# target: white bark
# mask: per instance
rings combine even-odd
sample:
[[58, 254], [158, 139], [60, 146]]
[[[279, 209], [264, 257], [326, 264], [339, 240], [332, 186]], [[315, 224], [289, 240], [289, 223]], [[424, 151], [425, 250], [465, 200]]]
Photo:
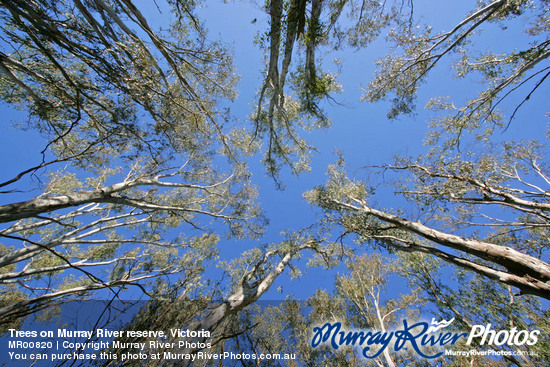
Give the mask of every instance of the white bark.
[[[294, 251], [284, 253], [282, 258], [276, 266], [268, 273], [260, 279], [251, 284], [249, 282], [255, 275], [256, 272], [273, 256], [280, 252], [276, 250], [268, 252], [255, 264], [254, 268], [245, 275], [237, 290], [224, 302], [211, 311], [200, 323], [193, 327], [193, 330], [202, 331], [200, 330], [209, 331], [213, 337], [218, 327], [231, 315], [236, 313], [258, 300], [271, 286], [275, 280], [284, 270], [293, 257], [301, 250], [313, 248], [313, 242], [308, 242]], [[178, 353], [192, 354], [200, 350], [198, 347], [194, 349], [183, 349], [178, 351]], [[172, 364], [176, 366], [189, 366], [189, 360], [174, 361]], [[190, 343], [204, 343], [207, 338], [187, 338]]]
[[70, 207], [74, 207], [92, 203], [106, 203], [127, 205], [133, 207], [150, 210], [165, 210], [186, 211], [209, 215], [229, 219], [237, 219], [215, 212], [209, 212], [194, 208], [180, 207], [150, 203], [143, 200], [127, 197], [120, 195], [121, 192], [137, 187], [148, 186], [175, 188], [184, 188], [209, 191], [207, 190], [228, 181], [231, 176], [217, 184], [206, 186], [193, 185], [174, 182], [164, 182], [159, 179], [169, 177], [173, 175], [164, 175], [154, 177], [129, 180], [95, 190], [91, 190], [49, 197], [40, 197], [26, 201], [3, 205], [0, 206], [0, 223], [8, 222], [26, 218], [34, 217], [41, 214]]
[[537, 258], [508, 247], [477, 240], [465, 238], [434, 229], [417, 222], [413, 222], [404, 218], [369, 207], [364, 200], [353, 199], [359, 206], [340, 201], [332, 200], [342, 208], [365, 213], [373, 216], [384, 222], [389, 223], [422, 237], [437, 244], [470, 254], [479, 258], [504, 267], [507, 272], [480, 265], [474, 262], [444, 253], [434, 248], [425, 247], [421, 249], [419, 245], [414, 246], [409, 242], [410, 249], [431, 253], [445, 260], [471, 269], [481, 274], [519, 288], [522, 292], [534, 294], [550, 300], [550, 264]]

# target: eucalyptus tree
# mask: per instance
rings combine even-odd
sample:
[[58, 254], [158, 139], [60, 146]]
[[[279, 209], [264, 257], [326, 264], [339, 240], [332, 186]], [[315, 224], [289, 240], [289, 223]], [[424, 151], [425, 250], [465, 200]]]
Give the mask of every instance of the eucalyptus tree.
[[[462, 105], [448, 97], [433, 97], [426, 106], [435, 111], [426, 140], [428, 148], [425, 154], [414, 157], [399, 157], [392, 163], [366, 168], [362, 177], [350, 174], [342, 157], [328, 169], [328, 182], [306, 193], [306, 199], [322, 209], [322, 222], [332, 230], [336, 228], [341, 238], [355, 241], [360, 249], [396, 254], [405, 259], [402, 273], [447, 320], [453, 318], [463, 331], [477, 325], [491, 325], [496, 330], [539, 330], [543, 335], [548, 329], [546, 300], [550, 299], [550, 264], [548, 260], [550, 169], [548, 158], [547, 134], [540, 134], [545, 126], [531, 126], [523, 132], [526, 137], [522, 140], [509, 136], [508, 130], [512, 124], [526, 124], [525, 118], [545, 124], [546, 117], [524, 112], [533, 98], [545, 91], [548, 72], [548, 2], [495, 1], [482, 3], [449, 31], [436, 32], [432, 27], [395, 27], [388, 36], [397, 45], [390, 55], [380, 60], [378, 73], [365, 91], [365, 99], [372, 102], [385, 98], [391, 99], [390, 119], [413, 112], [417, 94], [423, 83], [438, 83], [437, 79], [430, 79], [430, 72], [438, 67], [454, 67], [459, 77], [475, 80], [481, 75], [483, 83], [477, 96], [469, 95]], [[548, 365], [547, 342], [545, 338], [532, 346], [505, 345], [494, 347], [504, 352], [504, 357], [495, 363], [510, 365]], [[492, 44], [480, 56], [475, 44], [483, 41], [482, 29], [489, 33], [496, 27], [516, 33], [525, 32], [516, 40], [524, 42], [515, 50], [501, 50], [508, 43]], [[463, 363], [490, 364], [495, 362], [484, 358], [472, 360], [452, 357], [444, 362], [459, 365]], [[480, 350], [488, 346], [475, 344]]]
[[[330, 171], [331, 178], [324, 187], [319, 187], [308, 193], [309, 200], [327, 211], [329, 217], [341, 226], [346, 233], [357, 234], [361, 241], [371, 241], [377, 245], [393, 250], [424, 252], [484, 276], [518, 288], [522, 293], [531, 294], [550, 299], [550, 265], [545, 260], [547, 251], [548, 209], [547, 192], [520, 188], [526, 180], [518, 173], [527, 167], [515, 161], [508, 166], [494, 157], [480, 161], [469, 161], [463, 160], [448, 162], [436, 168], [416, 163], [389, 167], [400, 170], [410, 170], [414, 175], [413, 187], [403, 187], [399, 189], [418, 209], [418, 214], [408, 218], [399, 210], [374, 208], [369, 202], [374, 191], [360, 182], [356, 182], [346, 177], [342, 169], [334, 166]], [[495, 214], [491, 207], [511, 209], [510, 213], [503, 210]], [[483, 228], [480, 232], [469, 230], [474, 227]], [[527, 164], [539, 167], [534, 160]], [[405, 183], [403, 175], [399, 177]], [[512, 153], [522, 152], [518, 149]]]
[[[290, 354], [294, 355], [294, 362], [300, 362], [294, 349], [278, 349], [272, 344], [269, 349], [250, 347], [249, 343], [255, 344], [261, 343], [256, 330], [264, 330], [271, 327], [272, 319], [267, 317], [270, 311], [260, 299], [288, 267], [292, 273], [300, 271], [292, 263], [303, 257], [306, 252], [314, 252], [327, 264], [332, 262], [331, 257], [335, 255], [332, 248], [321, 243], [305, 231], [288, 235], [287, 239], [277, 244], [257, 247], [243, 253], [239, 258], [229, 262], [223, 261], [219, 263], [231, 280], [231, 284], [227, 290], [222, 283], [217, 287], [209, 287], [210, 293], [198, 292], [191, 298], [189, 294], [183, 294], [174, 286], [172, 292], [167, 292], [168, 297], [150, 300], [126, 327], [130, 329], [146, 330], [153, 329], [169, 330], [176, 326], [197, 332], [197, 336], [185, 337], [185, 345], [174, 347], [147, 348], [148, 353], [161, 353], [165, 358], [158, 360], [148, 360], [146, 364], [166, 366], [210, 365], [213, 361], [207, 358], [198, 358], [193, 361], [189, 358], [181, 358], [181, 356], [192, 356], [203, 350], [211, 355], [216, 354], [220, 355], [228, 351], [238, 354], [243, 352], [256, 354], [257, 358], [261, 353], [287, 354], [286, 363], [291, 360]], [[132, 338], [117, 338], [121, 343], [127, 341], [148, 343], [152, 338]], [[182, 341], [181, 337], [167, 332], [169, 341], [177, 345]], [[245, 343], [239, 337], [247, 332], [253, 332], [253, 335], [247, 333]], [[106, 361], [104, 365], [117, 365], [118, 361]], [[235, 364], [247, 363], [237, 357]], [[111, 349], [110, 352], [119, 353], [125, 351]], [[224, 365], [231, 363], [230, 359], [224, 359]], [[281, 335], [276, 335], [280, 341]], [[255, 363], [260, 360], [249, 361]]]
[[[548, 321], [548, 310], [537, 297], [519, 297], [515, 295], [512, 287], [495, 282], [487, 282], [484, 278], [473, 276], [466, 270], [457, 271], [449, 278], [450, 272], [444, 261], [422, 253], [413, 253], [400, 256], [403, 262], [401, 274], [409, 279], [412, 286], [426, 290], [427, 297], [437, 308], [440, 315], [446, 319], [454, 319], [453, 325], [461, 330], [471, 330], [474, 325], [489, 325], [494, 330], [539, 330], [541, 335], [548, 335], [550, 325]], [[493, 345], [490, 347], [502, 351], [502, 360], [508, 364], [520, 366], [547, 366], [550, 360], [548, 338], [540, 338], [536, 344], [530, 345], [525, 344], [521, 346], [505, 343], [501, 345]], [[469, 347], [483, 348], [479, 341], [474, 339], [474, 344]], [[453, 283], [461, 284], [459, 293], [454, 290]], [[457, 363], [456, 356], [451, 356], [452, 360]]]
[[[514, 118], [521, 107], [525, 107], [531, 96], [541, 89], [550, 72], [548, 62], [550, 56], [548, 38], [548, 1], [496, 0], [481, 2], [457, 24], [448, 26], [450, 30], [436, 32], [431, 24], [418, 24], [413, 28], [410, 23], [399, 23], [388, 32], [388, 41], [392, 44], [394, 51], [378, 61], [378, 72], [364, 91], [364, 100], [372, 102], [390, 98], [392, 107], [387, 116], [391, 118], [414, 111], [417, 92], [423, 83], [427, 82], [431, 71], [441, 64], [452, 65], [459, 78], [474, 77], [481, 74], [484, 87], [477, 95], [458, 107], [451, 101], [436, 97], [431, 102], [431, 107], [450, 112], [439, 122], [442, 130], [448, 132], [450, 143], [457, 144], [461, 131], [470, 131], [485, 123], [485, 128], [506, 126]], [[504, 31], [509, 30], [511, 41], [499, 44], [490, 41], [483, 52], [477, 46], [483, 42], [484, 32], [494, 32], [496, 28]], [[508, 100], [515, 104], [506, 118], [498, 107], [505, 107]], [[519, 40], [517, 48], [512, 47], [513, 38]], [[519, 102], [513, 100], [515, 94]]]
[[[488, 85], [460, 108], [442, 98], [432, 100], [432, 108], [451, 110], [446, 122], [434, 131], [434, 138], [449, 133], [447, 144], [456, 145], [461, 132], [486, 121], [496, 125], [506, 125], [497, 107], [515, 95], [520, 89], [527, 89], [508, 119], [513, 119], [517, 112], [541, 86], [548, 77], [547, 59], [548, 55], [548, 1], [504, 0], [482, 1], [457, 24], [449, 24], [447, 31], [436, 32], [432, 26], [417, 23], [414, 1], [397, 0], [392, 2], [362, 1], [273, 0], [264, 4], [270, 27], [258, 35], [257, 40], [265, 55], [264, 80], [258, 92], [256, 106], [251, 117], [255, 126], [255, 136], [267, 139], [265, 162], [269, 172], [276, 179], [282, 162], [288, 164], [295, 173], [308, 169], [307, 161], [309, 152], [316, 148], [307, 143], [302, 130], [330, 126], [332, 117], [325, 113], [323, 100], [335, 102], [341, 87], [337, 79], [339, 67], [333, 72], [321, 56], [338, 57], [337, 51], [347, 47], [359, 49], [366, 47], [381, 34], [386, 34], [386, 38], [393, 51], [378, 62], [379, 70], [364, 91], [363, 100], [371, 102], [389, 98], [392, 106], [387, 116], [394, 118], [414, 111], [417, 91], [438, 64], [448, 65], [454, 54], [461, 59], [455, 64], [459, 77], [480, 73]], [[523, 22], [530, 24], [525, 31], [531, 39], [516, 49], [489, 51], [478, 55], [475, 44], [476, 38], [486, 26], [506, 28]]]
[[105, 297], [123, 298], [122, 291], [133, 288], [128, 297], [163, 294], [173, 284], [182, 293], [191, 292], [202, 285], [201, 274], [205, 266], [217, 257], [216, 242], [223, 236], [239, 237], [260, 234], [264, 219], [254, 202], [256, 194], [248, 179], [249, 175], [240, 157], [248, 148], [244, 131], [229, 125], [224, 103], [235, 96], [232, 59], [222, 45], [209, 41], [190, 1], [168, 1], [171, 22], [158, 30], [130, 0], [44, 1], [0, 1], [2, 50], [0, 57], [0, 94], [3, 101], [25, 113], [27, 118], [16, 123], [22, 128], [37, 133], [45, 144], [36, 150], [36, 163], [27, 168], [11, 164], [18, 172], [2, 181], [1, 229], [0, 280], [2, 290], [0, 315], [4, 327], [26, 315], [70, 296], [87, 298], [92, 291], [102, 290]]
[[264, 79], [257, 95], [256, 104], [251, 117], [255, 127], [254, 137], [266, 140], [264, 160], [268, 172], [278, 183], [282, 184], [278, 179], [281, 166], [289, 166], [294, 174], [309, 170], [309, 154], [316, 148], [306, 141], [304, 133], [309, 130], [331, 126], [331, 117], [325, 111], [323, 104], [324, 100], [338, 104], [334, 96], [342, 90], [337, 80], [337, 72], [326, 71], [327, 65], [323, 61], [322, 54], [348, 46], [355, 48], [365, 47], [376, 38], [382, 29], [398, 19], [407, 18], [412, 10], [412, 0], [399, 0], [391, 2], [340, 0], [336, 1], [306, 0], [274, 0], [265, 3], [265, 10], [269, 19], [269, 28], [257, 35], [257, 42], [264, 51], [265, 61]]
[[[498, 329], [538, 329], [543, 333], [548, 329], [547, 308], [541, 298], [550, 299], [550, 265], [548, 261], [550, 169], [548, 162], [548, 132], [541, 133], [543, 126], [531, 126], [523, 134], [535, 133], [520, 141], [506, 133], [512, 124], [526, 124], [526, 118], [544, 125], [546, 117], [524, 113], [531, 100], [545, 94], [549, 72], [548, 53], [548, 1], [493, 1], [481, 3], [448, 31], [437, 32], [433, 27], [396, 17], [387, 37], [395, 46], [390, 54], [379, 61], [379, 68], [371, 83], [364, 91], [364, 101], [373, 102], [388, 98], [392, 104], [387, 117], [394, 118], [414, 112], [417, 95], [423, 84], [438, 83], [429, 74], [439, 67], [453, 67], [459, 77], [482, 82], [477, 95], [470, 95], [462, 105], [446, 97], [433, 97], [426, 106], [435, 112], [427, 138], [428, 152], [416, 157], [397, 157], [395, 162], [367, 168], [364, 176], [351, 175], [342, 156], [328, 169], [328, 182], [306, 193], [305, 197], [314, 205], [322, 209], [320, 221], [342, 241], [355, 241], [359, 250], [407, 254], [404, 272], [414, 286], [419, 286], [428, 300], [449, 318], [455, 317], [462, 328], [490, 323]], [[534, 346], [522, 348], [535, 353], [512, 355], [503, 359], [507, 365], [547, 365], [548, 361], [546, 339]], [[509, 43], [496, 44], [484, 40], [483, 36], [496, 30], [513, 32], [517, 45], [503, 50]], [[454, 359], [450, 363], [493, 363], [487, 359], [472, 361]], [[480, 53], [478, 43], [486, 45], [487, 50]], [[503, 349], [516, 351], [517, 347], [503, 345]]]
[[[233, 339], [227, 341], [225, 348], [240, 353], [272, 353], [282, 355], [295, 356], [296, 361], [280, 360], [268, 360], [261, 364], [272, 366], [316, 366], [320, 365], [333, 366], [394, 366], [398, 365], [417, 366], [426, 366], [426, 360], [418, 356], [411, 348], [394, 351], [390, 346], [383, 350], [374, 342], [365, 340], [361, 346], [353, 346], [352, 337], [336, 349], [330, 345], [331, 338], [323, 338], [325, 342], [312, 347], [312, 340], [315, 328], [319, 328], [328, 323], [342, 323], [336, 343], [343, 338], [347, 330], [362, 332], [392, 332], [403, 327], [402, 320], [406, 318], [411, 324], [420, 319], [420, 314], [427, 301], [421, 297], [418, 288], [409, 292], [404, 291], [398, 298], [390, 288], [401, 287], [405, 289], [408, 282], [401, 272], [406, 261], [400, 259], [391, 259], [374, 254], [355, 256], [351, 255], [346, 263], [346, 267], [334, 277], [333, 282], [326, 282], [311, 296], [304, 300], [297, 300], [290, 297], [283, 301], [275, 303], [259, 303], [236, 316], [233, 320]], [[460, 362], [473, 363], [488, 360], [476, 356], [469, 360], [461, 359], [450, 365], [461, 365]], [[243, 362], [244, 365], [255, 365], [253, 360]], [[375, 356], [367, 359], [363, 353], [366, 346], [366, 355]]]
[[[392, 249], [423, 252], [517, 288], [524, 293], [550, 298], [550, 264], [546, 263], [548, 245], [549, 209], [548, 191], [550, 185], [548, 159], [544, 136], [537, 136], [538, 140], [520, 141], [497, 139], [493, 133], [498, 127], [505, 129], [522, 106], [541, 88], [548, 74], [548, 2], [496, 1], [487, 4], [483, 3], [450, 31], [437, 33], [429, 26], [417, 33], [411, 27], [395, 28], [389, 35], [396, 43], [396, 51], [381, 61], [379, 73], [368, 88], [366, 96], [372, 100], [394, 95], [391, 117], [411, 110], [417, 89], [431, 71], [448, 53], [455, 52], [462, 56], [455, 65], [461, 78], [480, 71], [486, 86], [479, 96], [466, 102], [462, 108], [436, 97], [427, 104], [440, 112], [440, 117], [433, 120], [427, 141], [432, 150], [417, 158], [400, 158], [393, 164], [383, 164], [382, 171], [397, 173], [395, 195], [402, 195], [407, 201], [407, 210], [377, 209], [372, 203], [378, 182], [364, 183], [346, 177], [343, 161], [331, 167], [327, 184], [307, 194], [312, 201], [328, 211], [337, 213], [334, 218], [346, 232], [358, 234], [362, 238]], [[524, 48], [497, 55], [489, 50], [477, 58], [474, 50], [469, 49], [477, 30], [494, 22], [501, 28], [525, 26]], [[513, 93], [523, 96], [517, 103], [504, 104]], [[511, 111], [507, 114], [498, 108], [507, 106]]]

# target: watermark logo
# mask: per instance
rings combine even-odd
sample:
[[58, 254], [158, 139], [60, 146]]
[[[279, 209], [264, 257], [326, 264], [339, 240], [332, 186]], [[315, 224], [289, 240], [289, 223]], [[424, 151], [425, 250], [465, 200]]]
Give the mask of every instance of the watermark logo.
[[444, 329], [451, 325], [454, 319], [437, 321], [433, 317], [430, 325], [423, 321], [411, 324], [407, 320], [403, 320], [403, 329], [398, 329], [377, 331], [372, 329], [359, 330], [355, 329], [349, 330], [343, 328], [341, 322], [327, 323], [321, 326], [314, 327], [311, 345], [314, 348], [324, 344], [329, 346], [336, 350], [348, 346], [359, 348], [363, 357], [369, 359], [375, 358], [391, 348], [396, 352], [411, 347], [421, 358], [433, 359], [442, 356], [447, 350], [436, 351], [440, 347], [454, 345], [460, 338], [467, 338], [466, 344], [470, 345], [474, 340], [483, 346], [510, 346], [535, 345], [538, 340], [539, 330], [528, 331], [524, 330], [519, 330], [515, 327], [509, 330], [494, 331], [491, 324], [483, 325], [474, 325], [469, 332], [446, 332]]
[[[403, 319], [403, 329], [399, 330], [385, 331], [363, 330], [343, 330], [340, 322], [331, 323], [327, 323], [320, 327], [314, 327], [311, 345], [314, 348], [323, 343], [328, 344], [334, 349], [338, 349], [343, 346], [356, 346], [362, 348], [361, 353], [364, 357], [370, 359], [377, 357], [392, 344], [395, 351], [401, 350], [405, 345], [409, 344], [417, 354], [424, 358], [432, 359], [440, 356], [445, 352], [440, 352], [433, 355], [424, 354], [425, 347], [435, 347], [454, 344], [462, 337], [467, 337], [467, 333], [436, 332], [450, 325], [454, 319], [447, 321], [436, 322], [432, 319], [432, 326], [425, 322], [420, 322], [409, 325], [408, 321]], [[371, 351], [374, 348], [378, 350]]]

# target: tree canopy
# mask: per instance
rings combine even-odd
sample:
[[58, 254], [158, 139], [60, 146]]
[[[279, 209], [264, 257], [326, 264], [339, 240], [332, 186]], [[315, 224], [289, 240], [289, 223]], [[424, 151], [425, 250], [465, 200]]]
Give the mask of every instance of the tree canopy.
[[[0, 226], [0, 329], [20, 328], [30, 315], [44, 317], [59, 304], [74, 300], [143, 298], [147, 303], [125, 327], [143, 330], [181, 328], [213, 332], [214, 337], [195, 336], [177, 353], [196, 354], [211, 342], [211, 351], [297, 354], [296, 365], [424, 365], [425, 361], [411, 351], [382, 350], [370, 361], [353, 348], [312, 347], [311, 330], [322, 322], [345, 322], [346, 327], [385, 331], [400, 327], [403, 319], [422, 320], [430, 311], [457, 322], [453, 327], [464, 330], [481, 323], [504, 329], [538, 329], [545, 336], [535, 346], [498, 345], [500, 351], [511, 352], [496, 360], [482, 356], [440, 357], [444, 365], [548, 365], [548, 302], [550, 295], [549, 231], [550, 227], [550, 169], [548, 147], [547, 77], [550, 73], [550, 1], [498, 0], [462, 5], [462, 18], [442, 17], [443, 27], [435, 14], [418, 14], [419, 1], [273, 0], [255, 6], [258, 19], [238, 21], [259, 23], [254, 45], [265, 57], [258, 60], [256, 94], [250, 97], [249, 116], [234, 115], [240, 89], [238, 60], [233, 60], [230, 40], [209, 33], [207, 3], [173, 0], [150, 4], [129, 0], [0, 0], [0, 97], [6, 110], [18, 110], [17, 134], [35, 134], [43, 144], [33, 148], [35, 163], [10, 162], [1, 182]], [[363, 105], [384, 105], [390, 137], [400, 135], [398, 121], [411, 120], [427, 132], [422, 147], [409, 154], [397, 149], [393, 161], [370, 156], [362, 163], [363, 151], [338, 153], [325, 178], [311, 171], [320, 148], [341, 150], [336, 135], [354, 135], [340, 114], [349, 107], [347, 88], [360, 90]], [[263, 200], [274, 200], [257, 174], [268, 176], [274, 189], [282, 190], [295, 174], [315, 181], [303, 195], [310, 214], [308, 227], [262, 210]], [[307, 289], [269, 291], [289, 278], [299, 278], [309, 269], [323, 280]], [[375, 69], [346, 71], [346, 59], [365, 56], [363, 51], [376, 55]], [[276, 238], [269, 234], [269, 222], [282, 221], [287, 231]], [[328, 144], [309, 132], [322, 128], [335, 137]], [[261, 300], [275, 295], [285, 302], [263, 308]], [[354, 86], [340, 82], [346, 72], [353, 75]], [[165, 363], [189, 365], [184, 359]], [[499, 34], [513, 35], [507, 40], [498, 39]], [[271, 365], [289, 365], [282, 361], [270, 361]], [[263, 162], [263, 173], [254, 160]]]
[[[255, 192], [249, 181], [246, 166], [237, 159], [241, 152], [231, 141], [242, 132], [225, 124], [224, 114], [217, 98], [232, 98], [234, 91], [231, 58], [223, 48], [207, 39], [190, 3], [173, 3], [174, 22], [164, 35], [153, 31], [142, 13], [130, 1], [100, 2], [5, 2], [2, 7], [2, 36], [3, 42], [1, 91], [3, 100], [28, 113], [28, 120], [21, 123], [23, 128], [39, 132], [47, 143], [42, 150], [42, 160], [3, 182], [5, 196], [21, 191], [29, 191], [24, 200], [5, 203], [0, 209], [3, 223], [2, 282], [5, 291], [3, 317], [13, 321], [13, 314], [30, 312], [58, 298], [104, 288], [118, 298], [121, 289], [134, 285], [146, 294], [163, 293], [166, 286], [154, 280], [161, 277], [188, 289], [196, 288], [204, 262], [214, 259], [217, 251], [214, 246], [221, 236], [259, 235], [263, 220], [254, 200]], [[226, 225], [225, 233], [211, 228], [208, 217]], [[29, 175], [35, 178], [33, 187], [20, 186]], [[165, 277], [171, 274], [182, 274], [175, 278]], [[37, 196], [30, 190], [41, 190]]]

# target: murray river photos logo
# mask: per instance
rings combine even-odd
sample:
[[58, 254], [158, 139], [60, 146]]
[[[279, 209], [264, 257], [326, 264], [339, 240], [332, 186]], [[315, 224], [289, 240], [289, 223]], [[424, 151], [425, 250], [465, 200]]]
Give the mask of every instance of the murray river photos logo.
[[[479, 341], [480, 345], [499, 346], [506, 344], [510, 346], [533, 345], [537, 343], [540, 330], [529, 331], [523, 330], [518, 331], [515, 327], [509, 330], [493, 330], [491, 324], [473, 326], [469, 333], [451, 332], [444, 331], [455, 319], [438, 321], [432, 319], [431, 324], [420, 322], [412, 324], [403, 319], [403, 328], [389, 331], [363, 330], [343, 330], [341, 322], [326, 323], [322, 326], [314, 327], [311, 345], [314, 349], [323, 344], [331, 347], [336, 350], [346, 346], [356, 347], [360, 348], [362, 356], [368, 359], [375, 358], [391, 347], [397, 352], [404, 348], [405, 350], [412, 348], [419, 356], [429, 359], [440, 357], [446, 351], [432, 352], [440, 347], [454, 345], [460, 338], [467, 338], [466, 344], [470, 345], [474, 340]], [[432, 354], [425, 351], [428, 347]]]

